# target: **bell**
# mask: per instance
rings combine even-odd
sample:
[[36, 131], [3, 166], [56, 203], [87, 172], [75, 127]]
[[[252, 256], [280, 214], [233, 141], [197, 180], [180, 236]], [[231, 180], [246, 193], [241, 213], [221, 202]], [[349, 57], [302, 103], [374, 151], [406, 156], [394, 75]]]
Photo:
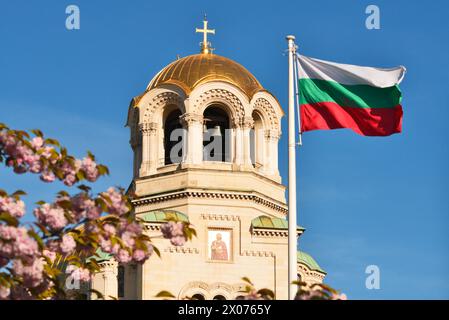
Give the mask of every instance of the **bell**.
[[221, 136], [221, 130], [219, 125], [217, 125], [212, 129], [211, 130], [211, 136]]

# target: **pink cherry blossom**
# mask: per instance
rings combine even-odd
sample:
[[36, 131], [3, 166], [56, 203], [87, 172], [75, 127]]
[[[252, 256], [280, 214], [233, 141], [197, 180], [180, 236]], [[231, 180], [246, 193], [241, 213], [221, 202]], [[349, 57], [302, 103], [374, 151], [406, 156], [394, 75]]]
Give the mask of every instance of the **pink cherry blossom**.
[[23, 259], [30, 259], [38, 254], [38, 245], [35, 239], [28, 235], [28, 230], [23, 227], [19, 227], [17, 230], [16, 240], [14, 244], [14, 250], [18, 256], [19, 256]]
[[97, 165], [90, 157], [87, 157], [83, 159], [81, 164], [81, 168], [84, 172], [88, 181], [93, 182], [97, 180], [98, 176], [98, 172]]
[[170, 239], [170, 243], [175, 246], [183, 246], [185, 244], [186, 240], [187, 239], [183, 236], [175, 236]]
[[133, 259], [137, 262], [141, 262], [145, 260], [147, 256], [147, 255], [144, 250], [138, 249], [134, 251], [133, 255]]
[[105, 224], [103, 227], [103, 228], [105, 232], [108, 236], [112, 236], [116, 234], [116, 229], [113, 225], [109, 224]]
[[127, 247], [133, 247], [135, 244], [134, 234], [128, 231], [125, 231], [121, 236], [121, 238], [124, 243]]
[[181, 222], [168, 221], [170, 222], [165, 223], [161, 225], [161, 231], [165, 239], [170, 239], [171, 244], [175, 246], [182, 246], [186, 242], [186, 238], [183, 229], [184, 231], [184, 224]]
[[42, 283], [43, 279], [43, 275], [44, 267], [43, 261], [40, 259], [36, 259], [29, 264], [25, 264], [19, 259], [15, 259], [13, 262], [13, 272], [15, 275], [23, 278], [23, 282], [26, 287], [30, 287], [32, 288], [37, 286]]
[[13, 198], [9, 197], [0, 197], [0, 212], [6, 212], [13, 216], [13, 217], [20, 218], [25, 214], [25, 203], [21, 200], [17, 200]]
[[31, 144], [33, 148], [37, 149], [41, 148], [44, 144], [44, 140], [40, 137], [35, 137], [31, 140]]
[[108, 205], [108, 209], [111, 214], [122, 215], [128, 212], [129, 210], [126, 204], [126, 202], [122, 194], [114, 188], [111, 187], [105, 192], [103, 194], [108, 197], [110, 201], [107, 201]]
[[45, 169], [41, 174], [40, 178], [41, 178], [42, 181], [47, 182], [53, 182], [56, 178], [55, 174], [51, 171], [47, 169]]
[[47, 203], [46, 203], [41, 206], [42, 207], [34, 209], [34, 213], [39, 222], [49, 226], [53, 230], [59, 230], [65, 227], [68, 223], [68, 222], [64, 214], [64, 210], [62, 208], [53, 206]]
[[108, 253], [112, 252], [112, 242], [109, 240], [102, 237], [100, 237], [100, 241], [99, 241], [101, 249], [105, 252]]
[[100, 207], [97, 207], [94, 201], [84, 194], [79, 194], [71, 199], [73, 207], [73, 212], [78, 222], [79, 221], [84, 218], [87, 218], [93, 220], [99, 218], [102, 211]]
[[118, 262], [121, 263], [125, 264], [130, 262], [132, 258], [127, 250], [123, 249], [120, 249], [116, 257]]
[[76, 243], [72, 236], [68, 234], [65, 234], [62, 238], [62, 240], [60, 244], [60, 250], [62, 254], [67, 254], [72, 253], [72, 252], [76, 247]]
[[10, 294], [10, 288], [5, 286], [0, 285], [0, 300], [4, 300], [8, 298]]
[[0, 238], [4, 240], [11, 240], [16, 238], [17, 236], [17, 232], [18, 232], [17, 228], [12, 226], [0, 225]]
[[77, 168], [76, 161], [74, 166], [68, 161], [64, 161], [59, 167], [62, 172], [64, 177], [63, 179], [63, 183], [68, 186], [72, 186], [77, 180], [76, 175], [76, 173], [79, 168]]
[[38, 254], [38, 246], [36, 241], [28, 235], [27, 229], [20, 227], [18, 228], [11, 226], [0, 225], [0, 254], [3, 258], [10, 259], [16, 257], [20, 258], [27, 261], [32, 260], [33, 257]]
[[56, 257], [56, 252], [46, 249], [43, 250], [43, 255], [48, 258], [51, 262], [52, 264], [55, 261]]
[[83, 282], [87, 282], [91, 280], [91, 274], [89, 270], [85, 268], [74, 266], [76, 265], [69, 265], [66, 270], [66, 273], [69, 273], [71, 278], [77, 281]]

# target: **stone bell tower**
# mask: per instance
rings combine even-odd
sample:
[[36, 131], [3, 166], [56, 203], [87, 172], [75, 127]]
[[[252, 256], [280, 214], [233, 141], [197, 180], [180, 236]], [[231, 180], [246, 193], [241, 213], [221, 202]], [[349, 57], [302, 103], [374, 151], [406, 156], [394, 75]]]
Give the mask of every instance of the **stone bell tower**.
[[[279, 299], [286, 299], [288, 292], [286, 198], [278, 168], [278, 146], [281, 133], [281, 119], [284, 113], [277, 99], [259, 83], [253, 75], [237, 62], [213, 53], [206, 36], [215, 30], [209, 30], [205, 19], [203, 28], [196, 30], [204, 35], [200, 53], [177, 59], [154, 76], [144, 93], [132, 99], [129, 109], [127, 123], [131, 133], [131, 146], [134, 153], [133, 180], [130, 188], [134, 196], [135, 213], [146, 221], [148, 232], [161, 252], [161, 258], [154, 255], [142, 266], [124, 266], [116, 270], [119, 280], [116, 287], [112, 286], [112, 294], [118, 290], [119, 299], [153, 299], [159, 291], [168, 290], [178, 298], [193, 297], [200, 299], [235, 299], [244, 285], [240, 278], [249, 277], [258, 288], [271, 288]], [[191, 222], [198, 236], [181, 247], [174, 247], [166, 240], [160, 238], [160, 226], [168, 217]], [[305, 281], [321, 282], [325, 274], [312, 258], [304, 253], [298, 253], [298, 272]], [[305, 230], [298, 228], [298, 236]]]

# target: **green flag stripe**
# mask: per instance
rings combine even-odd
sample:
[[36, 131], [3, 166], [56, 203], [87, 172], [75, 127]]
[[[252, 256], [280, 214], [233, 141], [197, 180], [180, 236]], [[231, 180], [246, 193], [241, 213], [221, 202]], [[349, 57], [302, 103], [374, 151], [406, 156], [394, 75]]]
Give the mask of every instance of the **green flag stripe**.
[[310, 104], [322, 102], [333, 102], [344, 107], [369, 108], [393, 108], [401, 103], [401, 92], [398, 86], [394, 86], [385, 88], [380, 88], [367, 85], [343, 85], [337, 82], [314, 79], [303, 79], [299, 79], [300, 95], [300, 104]]

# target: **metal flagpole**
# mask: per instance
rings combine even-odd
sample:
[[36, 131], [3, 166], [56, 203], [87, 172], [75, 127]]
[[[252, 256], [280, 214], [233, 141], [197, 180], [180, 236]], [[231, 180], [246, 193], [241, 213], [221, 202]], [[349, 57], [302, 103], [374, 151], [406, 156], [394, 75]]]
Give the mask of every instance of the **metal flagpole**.
[[289, 292], [289, 299], [294, 300], [297, 290], [297, 285], [292, 283], [297, 280], [297, 241], [296, 232], [297, 228], [296, 217], [297, 212], [296, 203], [296, 157], [295, 126], [295, 104], [294, 81], [294, 56], [296, 49], [295, 43], [294, 42], [295, 38], [292, 34], [286, 37], [288, 44], [289, 78], [288, 91], [289, 99], [288, 108], [288, 140], [289, 162], [288, 196], [288, 270]]
[[300, 105], [299, 86], [299, 82], [298, 84], [299, 78], [299, 55], [297, 51], [297, 45], [294, 57], [294, 74], [295, 94], [295, 99], [297, 110], [296, 108], [297, 115], [298, 133], [299, 133], [298, 137], [298, 141], [297, 144], [299, 147], [302, 146], [302, 142], [301, 121]]

